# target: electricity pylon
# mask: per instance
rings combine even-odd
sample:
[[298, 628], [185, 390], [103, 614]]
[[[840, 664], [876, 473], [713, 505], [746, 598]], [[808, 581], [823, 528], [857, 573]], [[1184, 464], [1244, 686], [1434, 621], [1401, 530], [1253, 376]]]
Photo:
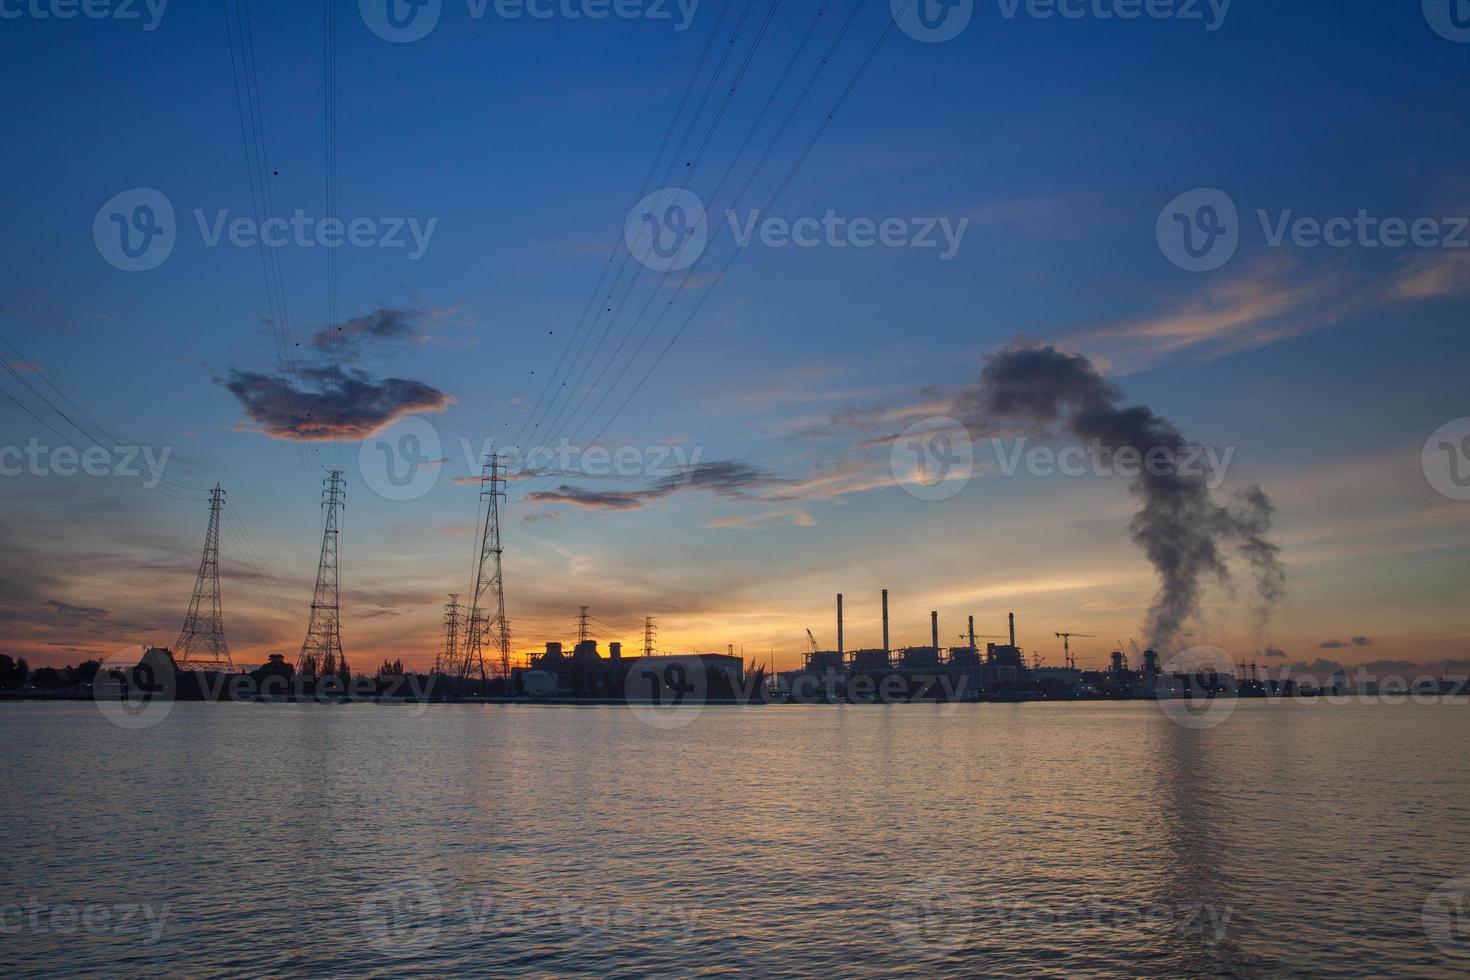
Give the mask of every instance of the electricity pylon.
[[446, 604], [444, 617], [445, 641], [443, 650], [436, 658], [433, 670], [433, 674], [456, 674], [455, 668], [458, 652], [461, 611], [458, 593], [449, 594], [450, 601]]
[[186, 670], [234, 670], [227, 645], [222, 620], [222, 607], [219, 578], [219, 542], [221, 509], [224, 492], [218, 483], [210, 492], [210, 514], [203, 553], [185, 621], [174, 649], [176, 666]]
[[342, 470], [332, 470], [324, 482], [323, 503], [326, 512], [319, 567], [307, 632], [297, 663], [298, 673], [318, 675], [334, 674], [345, 667], [341, 641], [339, 607], [339, 514], [345, 494]]
[[477, 675], [482, 683], [486, 680], [483, 643], [491, 631], [495, 630], [500, 657], [500, 669], [503, 676], [509, 678], [509, 631], [506, 617], [503, 584], [502, 551], [499, 514], [500, 500], [505, 497], [504, 483], [499, 454], [495, 452], [487, 458], [481, 477], [481, 497], [488, 501], [473, 592], [467, 621], [464, 656], [457, 666], [459, 679], [466, 682]]

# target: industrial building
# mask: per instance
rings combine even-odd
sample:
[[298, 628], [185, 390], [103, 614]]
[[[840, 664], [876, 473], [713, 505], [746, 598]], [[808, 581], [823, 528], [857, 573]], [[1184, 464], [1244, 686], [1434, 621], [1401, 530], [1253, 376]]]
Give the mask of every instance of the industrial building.
[[534, 697], [557, 697], [645, 701], [670, 705], [681, 700], [746, 702], [759, 695], [763, 677], [747, 679], [741, 657], [725, 654], [648, 654], [624, 658], [620, 642], [609, 643], [607, 658], [600, 654], [597, 640], [588, 638], [575, 643], [569, 655], [561, 642], [546, 642], [544, 652], [529, 657], [529, 667], [512, 669], [512, 691]]
[[854, 699], [858, 687], [867, 692], [886, 682], [888, 690], [901, 692], [899, 698], [974, 698], [983, 693], [1015, 688], [1027, 673], [1023, 652], [1016, 642], [1014, 613], [1010, 617], [1007, 644], [989, 643], [981, 652], [974, 630], [974, 618], [969, 616], [966, 646], [946, 647], [940, 642], [938, 611], [930, 611], [930, 645], [893, 649], [890, 643], [889, 593], [882, 589], [882, 646], [847, 651], [844, 641], [844, 596], [837, 595], [837, 650], [818, 650], [813, 639], [799, 669], [778, 674], [779, 690], [796, 699], [807, 700], [810, 692], [819, 692], [818, 699]]

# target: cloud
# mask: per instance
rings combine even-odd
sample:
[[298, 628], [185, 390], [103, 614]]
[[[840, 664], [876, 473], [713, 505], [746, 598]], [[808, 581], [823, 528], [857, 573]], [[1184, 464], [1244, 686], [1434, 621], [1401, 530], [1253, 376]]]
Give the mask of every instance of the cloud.
[[50, 608], [58, 619], [73, 620], [85, 625], [91, 625], [111, 615], [110, 611], [104, 608], [79, 606], [53, 599], [46, 600], [45, 605]]
[[1339, 649], [1348, 647], [1349, 644], [1338, 639], [1333, 639], [1319, 643], [1319, 649]]
[[354, 317], [341, 324], [322, 327], [311, 338], [312, 347], [321, 352], [349, 358], [359, 356], [362, 346], [403, 341], [427, 341], [427, 334], [417, 325], [424, 311], [380, 307], [370, 312]]
[[1363, 647], [1372, 646], [1374, 642], [1372, 638], [1365, 636], [1356, 636], [1352, 638], [1351, 643], [1355, 646]]
[[376, 381], [363, 372], [335, 367], [301, 368], [294, 379], [232, 368], [227, 379], [215, 379], [237, 397], [251, 425], [275, 439], [303, 441], [357, 440], [367, 437], [405, 414], [442, 411], [456, 400], [440, 390], [422, 382], [391, 377]]
[[752, 490], [792, 482], [740, 461], [725, 460], [698, 463], [686, 466], [646, 487], [627, 491], [597, 490], [562, 484], [552, 490], [537, 491], [527, 495], [527, 499], [538, 502], [567, 504], [588, 509], [623, 511], [640, 509], [657, 500], [685, 491], [702, 491], [724, 497], [748, 498]]
[[1357, 285], [1337, 267], [1306, 268], [1301, 261], [1276, 255], [1229, 278], [1208, 280], [1199, 293], [1163, 311], [1141, 317], [1086, 326], [1066, 337], [1066, 344], [1104, 352], [1121, 370], [1132, 371], [1144, 369], [1171, 355], [1186, 353], [1206, 359], [1259, 347], [1333, 325], [1347, 318], [1416, 302], [1470, 293], [1470, 256], [1449, 252], [1402, 257], [1388, 272]]
[[1276, 647], [1265, 647], [1262, 652], [1267, 658], [1285, 658], [1288, 654], [1283, 650]]
[[1370, 647], [1375, 643], [1371, 637], [1359, 635], [1352, 637], [1348, 642], [1335, 638], [1319, 643], [1319, 649], [1343, 649], [1351, 646], [1362, 647]]

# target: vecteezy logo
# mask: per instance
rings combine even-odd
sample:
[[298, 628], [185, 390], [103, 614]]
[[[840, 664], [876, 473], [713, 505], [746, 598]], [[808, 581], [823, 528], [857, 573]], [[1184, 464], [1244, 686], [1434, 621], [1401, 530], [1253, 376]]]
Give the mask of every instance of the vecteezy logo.
[[359, 11], [364, 24], [379, 37], [392, 43], [408, 43], [422, 39], [436, 27], [442, 13], [442, 0], [359, 0]]
[[905, 889], [890, 909], [890, 924], [896, 936], [905, 947], [934, 952], [952, 953], [962, 948], [969, 940], [973, 928], [974, 910], [973, 897], [963, 881], [953, 876], [942, 875]]
[[922, 42], [935, 43], [946, 41], [958, 36], [968, 25], [973, 15], [974, 0], [890, 0], [891, 13], [899, 27], [911, 37]]
[[1181, 651], [1170, 658], [1153, 680], [1155, 701], [1167, 718], [1181, 726], [1193, 730], [1210, 729], [1222, 723], [1232, 715], [1238, 703], [1238, 679], [1234, 672], [1234, 664], [1226, 650], [1213, 646], [1195, 646]]
[[1161, 212], [1156, 223], [1156, 237], [1161, 252], [1172, 263], [1185, 271], [1202, 272], [1218, 269], [1232, 258], [1240, 242], [1240, 225], [1237, 209], [1232, 199], [1222, 191], [1214, 188], [1198, 188], [1179, 195], [1168, 203]]
[[406, 500], [419, 498], [435, 486], [443, 461], [440, 438], [435, 428], [428, 421], [416, 416], [407, 416], [401, 418], [386, 429], [363, 440], [359, 450], [359, 469], [367, 486], [378, 495], [390, 500]]
[[1462, 876], [1446, 882], [1430, 893], [1421, 910], [1421, 921], [1425, 934], [1441, 952], [1456, 958], [1470, 958], [1470, 876]]
[[368, 893], [359, 903], [359, 925], [363, 936], [373, 948], [386, 953], [418, 952], [431, 946], [438, 934], [442, 907], [437, 890], [429, 881], [415, 876], [378, 886]]
[[1470, 417], [1462, 417], [1446, 423], [1432, 434], [1423, 447], [1421, 461], [1424, 474], [1433, 488], [1446, 498], [1462, 501], [1470, 500]]
[[93, 226], [94, 244], [104, 260], [122, 271], [135, 272], [151, 270], [164, 262], [174, 249], [177, 231], [174, 210], [168, 198], [159, 191], [151, 188], [135, 188], [119, 193], [104, 203], [95, 216]]
[[890, 452], [890, 472], [905, 492], [919, 499], [934, 501], [947, 499], [959, 493], [967, 484], [973, 473], [974, 461], [973, 445], [964, 426], [955, 419], [943, 416], [931, 416], [911, 424], [893, 440]]
[[1470, 0], [1422, 0], [1422, 6], [1425, 19], [1434, 31], [1448, 40], [1458, 43], [1470, 43]]
[[640, 659], [632, 663], [624, 680], [624, 697], [633, 714], [650, 727], [665, 730], [680, 729], [697, 719], [708, 699], [709, 685], [704, 661], [698, 656], [675, 658], [662, 657], [651, 660]]
[[151, 728], [164, 720], [172, 710], [176, 691], [174, 666], [162, 651], [133, 646], [123, 648], [102, 661], [92, 683], [93, 700], [101, 714], [109, 721], [123, 729], [136, 730]]
[[653, 271], [677, 271], [688, 267], [698, 260], [708, 240], [708, 218], [700, 197], [684, 188], [663, 188], [645, 196], [629, 211], [624, 228], [624, 239], [631, 255], [643, 265]]

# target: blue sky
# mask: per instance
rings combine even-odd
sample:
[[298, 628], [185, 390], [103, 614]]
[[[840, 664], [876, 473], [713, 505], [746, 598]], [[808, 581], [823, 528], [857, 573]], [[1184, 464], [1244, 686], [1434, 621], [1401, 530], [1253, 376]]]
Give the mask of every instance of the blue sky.
[[[1416, 3], [1237, 3], [1213, 32], [1200, 21], [1006, 18], [999, 3], [979, 3], [960, 37], [932, 45], [893, 31], [774, 208], [774, 215], [969, 219], [953, 259], [920, 248], [745, 248], [625, 412], [608, 419], [733, 248], [727, 234], [713, 242], [684, 293], [663, 286], [674, 311], [582, 438], [608, 423], [604, 444], [698, 449], [702, 461], [736, 461], [774, 482], [738, 493], [676, 492], [618, 510], [511, 494], [507, 533], [507, 601], [525, 646], [561, 637], [578, 604], [605, 610], [605, 639], [625, 638], [651, 613], [671, 646], [745, 647], [792, 661], [808, 627], [830, 634], [830, 593], [903, 595], [908, 643], [922, 641], [932, 606], [957, 628], [969, 612], [996, 628], [1013, 607], [1047, 653], [1054, 628], [1136, 638], [1156, 581], [1126, 532], [1133, 502], [1119, 480], [978, 477], [948, 501], [917, 501], [893, 480], [886, 449], [866, 445], [974, 383], [984, 356], [1022, 337], [1084, 354], [1127, 392], [1200, 442], [1237, 448], [1234, 478], [1259, 481], [1276, 502], [1288, 597], [1266, 632], [1249, 622], [1246, 587], [1211, 589], [1192, 636], [1246, 658], [1273, 647], [1309, 663], [1333, 637], [1374, 636], [1356, 659], [1462, 657], [1466, 505], [1435, 493], [1420, 471], [1419, 448], [1438, 426], [1464, 414], [1466, 249], [1269, 248], [1256, 215], [1447, 217], [1470, 214], [1465, 113], [1470, 47], [1437, 35]], [[372, 34], [352, 3], [337, 8], [337, 211], [342, 215], [436, 221], [427, 249], [338, 249], [338, 322], [386, 310], [404, 313], [405, 336], [352, 347], [347, 364], [369, 378], [414, 380], [447, 396], [442, 411], [427, 412], [448, 457], [432, 490], [407, 502], [377, 496], [358, 470], [358, 439], [303, 444], [264, 435], [226, 384], [233, 371], [278, 375], [259, 249], [205, 246], [192, 213], [252, 213], [227, 31], [220, 6], [171, 4], [151, 32], [132, 21], [21, 17], [0, 21], [0, 46], [14, 98], [0, 175], [8, 192], [2, 330], [53, 383], [126, 442], [171, 447], [178, 479], [225, 485], [289, 604], [304, 621], [320, 527], [313, 482], [340, 460], [350, 483], [342, 579], [347, 653], [431, 658], [444, 592], [466, 591], [476, 510], [460, 440], [507, 439], [522, 426], [573, 331], [723, 5], [703, 0], [683, 33], [667, 21], [476, 18], [449, 0], [427, 38], [397, 45]], [[11, 578], [30, 581], [4, 611], [23, 651], [44, 661], [173, 637], [187, 599], [205, 510], [116, 479], [7, 476]], [[322, 8], [254, 3], [254, 45], [275, 210], [325, 215]], [[771, 24], [689, 180], [692, 191], [712, 191], [817, 7], [755, 0], [688, 146], [698, 145], [763, 18]], [[1164, 203], [1198, 186], [1223, 189], [1242, 214], [1240, 249], [1221, 269], [1197, 274], [1171, 265], [1154, 236]], [[179, 242], [159, 268], [131, 274], [109, 266], [92, 242], [92, 219], [111, 196], [138, 187], [158, 189], [176, 208]], [[887, 4], [867, 0], [741, 208], [767, 199], [890, 20]], [[226, 539], [227, 623], [243, 663], [300, 646], [299, 630], [232, 561]], [[277, 249], [296, 342], [328, 325], [325, 250]], [[0, 433], [10, 446], [53, 435], [4, 401]], [[835, 2], [795, 75], [803, 79], [852, 6]], [[763, 148], [798, 86], [790, 82], [750, 145]], [[651, 485], [658, 478], [558, 480], [581, 490]], [[722, 197], [707, 202], [717, 218], [758, 154], [748, 148]], [[609, 347], [660, 278], [645, 271]], [[710, 59], [719, 56], [747, 2], [733, 0]]]

